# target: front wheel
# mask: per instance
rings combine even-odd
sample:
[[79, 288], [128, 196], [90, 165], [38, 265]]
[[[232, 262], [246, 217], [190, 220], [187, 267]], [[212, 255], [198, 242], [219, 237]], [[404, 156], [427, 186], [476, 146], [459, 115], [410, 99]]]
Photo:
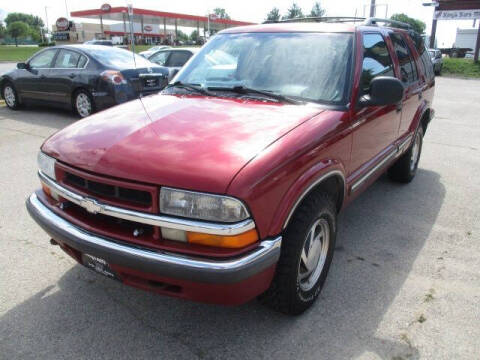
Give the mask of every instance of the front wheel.
[[416, 174], [421, 153], [423, 142], [423, 128], [420, 126], [417, 131], [414, 138], [413, 142], [410, 147], [408, 151], [399, 158], [392, 166], [388, 171], [388, 175], [392, 180], [403, 183], [408, 183], [412, 181]]
[[87, 91], [83, 90], [79, 90], [74, 94], [73, 99], [73, 106], [76, 112], [79, 116], [83, 118], [91, 115], [94, 111], [94, 105], [92, 97]]
[[335, 246], [336, 232], [336, 209], [333, 201], [325, 193], [314, 194], [307, 198], [295, 213], [285, 232], [282, 242], [282, 248], [274, 279], [269, 289], [259, 299], [276, 310], [291, 315], [297, 315], [303, 312], [313, 304], [318, 296], [324, 284], [332, 259]]
[[19, 102], [17, 93], [15, 89], [11, 83], [7, 82], [3, 87], [3, 94], [2, 94], [6, 104], [9, 108], [13, 110], [17, 110], [18, 109], [20, 104]]

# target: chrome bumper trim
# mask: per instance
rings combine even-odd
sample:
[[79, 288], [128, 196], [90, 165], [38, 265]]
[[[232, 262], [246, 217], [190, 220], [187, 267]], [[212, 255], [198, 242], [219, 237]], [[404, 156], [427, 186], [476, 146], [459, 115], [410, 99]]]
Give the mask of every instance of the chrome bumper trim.
[[108, 262], [164, 277], [177, 278], [193, 281], [212, 283], [232, 283], [240, 281], [252, 276], [266, 269], [277, 262], [279, 258], [282, 236], [260, 242], [257, 248], [243, 256], [237, 258], [225, 260], [215, 260], [177, 254], [139, 247], [96, 235], [74, 225], [57, 215], [41, 202], [35, 193], [27, 199], [26, 204], [28, 210], [33, 219], [56, 241], [64, 243], [81, 252], [102, 258]]
[[102, 203], [92, 198], [82, 196], [65, 188], [48, 177], [39, 170], [38, 175], [41, 181], [55, 193], [73, 203], [84, 208], [91, 213], [98, 213], [122, 219], [149, 225], [175, 229], [194, 232], [205, 233], [216, 235], [237, 235], [255, 228], [255, 224], [252, 219], [248, 219], [235, 223], [216, 223], [178, 218], [152, 214], [116, 207]]

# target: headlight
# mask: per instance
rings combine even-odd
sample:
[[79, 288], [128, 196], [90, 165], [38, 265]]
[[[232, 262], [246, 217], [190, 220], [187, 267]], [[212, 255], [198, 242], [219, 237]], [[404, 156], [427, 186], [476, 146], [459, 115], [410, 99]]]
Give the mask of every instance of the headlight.
[[56, 160], [40, 151], [38, 154], [37, 160], [39, 169], [40, 170], [47, 176], [54, 180], [56, 180], [55, 171], [55, 164]]
[[171, 188], [162, 187], [160, 193], [160, 211], [165, 214], [216, 222], [236, 222], [244, 220], [248, 218], [249, 214], [246, 208], [242, 202], [231, 197], [201, 193], [173, 189]]

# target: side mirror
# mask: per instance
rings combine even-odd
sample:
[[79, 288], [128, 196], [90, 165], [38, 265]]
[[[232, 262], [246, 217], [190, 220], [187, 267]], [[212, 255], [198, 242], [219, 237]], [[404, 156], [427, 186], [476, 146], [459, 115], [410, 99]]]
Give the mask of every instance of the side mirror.
[[27, 63], [19, 62], [21, 63], [17, 63], [17, 68], [20, 69], [28, 69], [28, 65]]
[[399, 103], [403, 98], [404, 91], [404, 87], [402, 83], [399, 79], [392, 77], [380, 76], [373, 79], [370, 84], [370, 93], [361, 97], [358, 103], [363, 106], [380, 106], [391, 105]]

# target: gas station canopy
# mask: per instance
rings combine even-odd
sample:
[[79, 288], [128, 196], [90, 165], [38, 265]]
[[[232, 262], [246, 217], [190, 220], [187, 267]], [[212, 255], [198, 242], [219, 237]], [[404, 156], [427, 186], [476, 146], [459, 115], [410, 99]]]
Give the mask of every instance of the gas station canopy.
[[[246, 25], [250, 25], [254, 23], [227, 19], [223, 19], [211, 16], [209, 22], [208, 16], [202, 16], [174, 13], [154, 10], [150, 10], [137, 8], [133, 8], [132, 22], [155, 24], [162, 25], [174, 25], [182, 27], [205, 28], [210, 21], [210, 29], [219, 30], [230, 27]], [[69, 14], [73, 17], [106, 20], [123, 22], [128, 20], [128, 7], [112, 7], [105, 3], [101, 8], [88, 10], [74, 11]]]

